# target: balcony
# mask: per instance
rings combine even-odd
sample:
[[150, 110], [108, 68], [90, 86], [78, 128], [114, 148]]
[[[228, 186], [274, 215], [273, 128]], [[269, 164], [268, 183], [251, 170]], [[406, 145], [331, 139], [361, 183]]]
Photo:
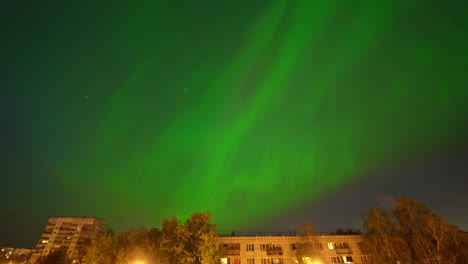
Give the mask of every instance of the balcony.
[[267, 254], [267, 255], [272, 256], [277, 255], [281, 255], [279, 256], [283, 255], [283, 250], [280, 248], [271, 248], [273, 249], [268, 249], [266, 250]]
[[226, 251], [225, 251], [227, 256], [231, 256], [240, 255], [240, 249], [226, 249]]
[[352, 254], [352, 250], [349, 248], [336, 248], [336, 253], [339, 254]]

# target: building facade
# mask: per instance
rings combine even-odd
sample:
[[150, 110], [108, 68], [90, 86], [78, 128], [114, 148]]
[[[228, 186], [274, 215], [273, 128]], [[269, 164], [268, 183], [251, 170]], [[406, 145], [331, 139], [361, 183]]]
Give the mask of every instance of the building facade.
[[317, 257], [302, 257], [305, 262], [309, 264], [323, 264], [346, 263], [370, 263], [369, 259], [360, 249], [360, 243], [362, 240], [362, 235], [319, 235], [308, 238], [297, 236], [220, 236], [219, 241], [225, 246], [225, 256], [220, 263], [227, 264], [294, 264], [298, 263], [298, 252], [306, 247], [310, 247], [304, 251], [316, 253]]
[[74, 260], [80, 258], [84, 252], [86, 245], [100, 233], [104, 231], [105, 221], [98, 218], [90, 217], [50, 217], [42, 235], [37, 244], [36, 248], [31, 257], [30, 263], [35, 263], [38, 259], [55, 251], [62, 251], [66, 253], [67, 257]]
[[33, 251], [33, 249], [22, 248], [2, 247], [0, 249], [0, 262], [3, 263], [3, 262], [12, 263], [23, 262], [23, 260], [28, 260], [30, 257]]

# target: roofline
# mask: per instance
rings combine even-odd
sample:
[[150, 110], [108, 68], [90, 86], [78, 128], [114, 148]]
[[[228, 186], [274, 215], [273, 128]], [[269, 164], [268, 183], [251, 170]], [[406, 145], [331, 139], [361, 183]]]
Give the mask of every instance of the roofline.
[[[303, 237], [303, 235], [280, 235], [276, 234], [270, 235], [241, 235], [223, 234], [218, 234], [218, 237]], [[315, 234], [310, 236], [349, 236], [347, 237], [356, 236], [362, 236], [365, 234]]]
[[80, 216], [82, 217], [78, 216], [50, 216], [49, 219], [54, 218], [68, 218], [81, 219], [85, 218], [83, 219], [95, 219], [100, 220], [104, 222], [106, 222], [106, 221], [98, 217], [86, 216]]

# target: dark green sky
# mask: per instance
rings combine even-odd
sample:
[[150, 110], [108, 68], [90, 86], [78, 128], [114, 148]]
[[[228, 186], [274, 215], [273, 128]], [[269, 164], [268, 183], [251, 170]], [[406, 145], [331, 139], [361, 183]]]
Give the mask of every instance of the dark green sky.
[[[4, 180], [0, 196], [6, 205], [0, 216], [16, 228], [0, 229], [0, 243], [31, 247], [37, 239], [46, 218], [51, 215], [97, 216], [107, 220], [110, 227], [120, 230], [133, 227], [159, 225], [161, 219], [174, 215], [184, 218], [194, 210], [210, 210], [223, 231], [265, 229], [290, 230], [302, 220], [313, 219], [321, 229], [346, 225], [359, 228], [359, 211], [374, 205], [376, 194], [408, 195], [429, 203], [459, 225], [468, 224], [468, 214], [455, 213], [468, 199], [462, 192], [449, 201], [441, 202], [467, 184], [468, 84], [468, 44], [467, 1], [346, 1], [342, 0], [294, 1], [38, 1], [18, 0], [7, 3], [1, 11], [1, 119], [2, 125], [0, 174]], [[323, 208], [334, 208], [350, 217], [347, 223], [337, 214]]]

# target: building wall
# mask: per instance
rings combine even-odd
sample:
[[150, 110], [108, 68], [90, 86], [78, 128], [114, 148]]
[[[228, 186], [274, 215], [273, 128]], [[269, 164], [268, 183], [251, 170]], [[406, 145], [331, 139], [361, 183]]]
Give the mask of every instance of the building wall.
[[320, 259], [310, 259], [306, 260], [311, 264], [320, 263], [366, 263], [366, 258], [359, 248], [359, 243], [362, 239], [362, 235], [323, 235], [319, 236], [314, 236], [306, 241], [304, 237], [298, 236], [219, 236], [220, 243], [224, 244], [226, 249], [226, 257], [222, 261], [229, 264], [296, 264], [296, 252], [301, 243], [312, 242], [314, 249], [320, 255]]
[[51, 217], [48, 222], [41, 237], [38, 242], [35, 250], [31, 258], [30, 263], [34, 263], [41, 257], [49, 254], [54, 251], [60, 250], [65, 251], [68, 257], [72, 259], [79, 259], [84, 252], [84, 248], [91, 240], [95, 238], [98, 233], [103, 231], [105, 224], [104, 220], [92, 217]]

